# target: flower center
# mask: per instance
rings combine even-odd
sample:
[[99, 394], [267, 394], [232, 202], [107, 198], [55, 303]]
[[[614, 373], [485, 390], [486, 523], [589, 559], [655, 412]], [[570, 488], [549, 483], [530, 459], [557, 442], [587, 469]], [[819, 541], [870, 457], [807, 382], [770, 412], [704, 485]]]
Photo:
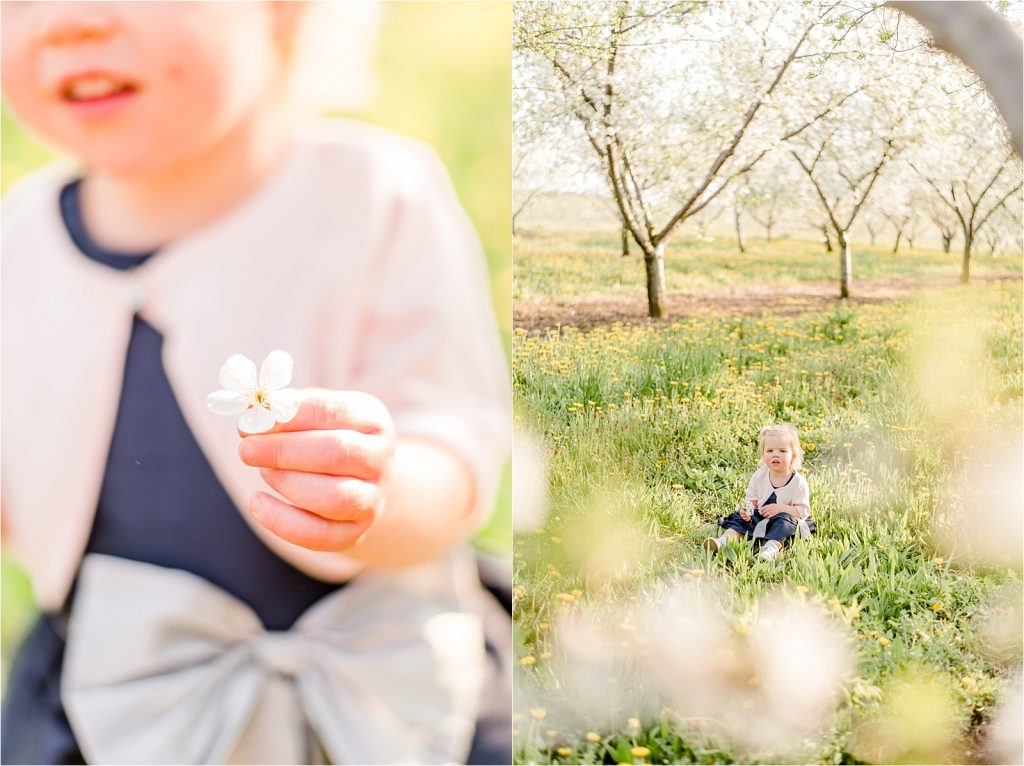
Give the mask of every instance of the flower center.
[[269, 410], [269, 400], [267, 394], [262, 390], [257, 390], [255, 393], [255, 400], [257, 404]]

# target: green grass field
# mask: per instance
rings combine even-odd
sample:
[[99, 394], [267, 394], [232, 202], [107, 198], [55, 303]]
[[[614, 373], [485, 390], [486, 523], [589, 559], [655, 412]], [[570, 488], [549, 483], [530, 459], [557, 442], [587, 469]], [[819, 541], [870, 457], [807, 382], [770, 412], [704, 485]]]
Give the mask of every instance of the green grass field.
[[[790, 285], [805, 282], [826, 282], [838, 280], [838, 254], [827, 253], [823, 245], [782, 237], [769, 242], [751, 237], [745, 254], [740, 254], [733, 239], [717, 237], [711, 243], [682, 235], [670, 240], [665, 257], [666, 289], [694, 296], [708, 289], [767, 283]], [[618, 232], [575, 233], [571, 234], [524, 230], [516, 241], [514, 299], [536, 299], [551, 295], [576, 295], [606, 291], [623, 292], [643, 290], [645, 274], [638, 248], [633, 244], [631, 257], [622, 258]], [[890, 244], [871, 247], [855, 242], [852, 255], [854, 281], [915, 277], [959, 276], [961, 254], [955, 247], [952, 252], [905, 248], [893, 256]], [[983, 246], [972, 255], [972, 273], [981, 276], [995, 272], [1021, 272], [1021, 258], [1003, 254], [991, 258]]]
[[[607, 325], [584, 333], [572, 329], [515, 334], [514, 361], [517, 427], [542, 439], [549, 459], [550, 510], [541, 528], [516, 535], [517, 761], [524, 763], [679, 763], [788, 762], [961, 763], [979, 759], [992, 713], [1008, 693], [1021, 660], [1020, 528], [1000, 515], [1017, 498], [1021, 433], [1021, 285], [1012, 281], [952, 288], [901, 301], [785, 317], [746, 318], [719, 316], [672, 320], [650, 326]], [[776, 597], [825, 611], [847, 636], [852, 662], [834, 713], [789, 748], [761, 749], [724, 737], [709, 716], [682, 712], [653, 688], [681, 688], [689, 677], [670, 660], [650, 666], [666, 639], [657, 626], [669, 583], [706, 588], [731, 640], [746, 641], [766, 603]], [[757, 463], [757, 429], [780, 420], [800, 429], [818, 534], [787, 549], [775, 564], [755, 564], [746, 545], [733, 544], [715, 558], [700, 547], [719, 516], [734, 510]], [[635, 259], [625, 265], [610, 237], [553, 236], [516, 242], [516, 296], [566, 295], [642, 289], [642, 270]], [[681, 242], [667, 258], [670, 289], [699, 291], [710, 286], [830, 279], [832, 263], [817, 244], [784, 241], [742, 257]], [[916, 276], [958, 270], [958, 257], [923, 251], [895, 256], [856, 247], [860, 276]], [[742, 700], [771, 704], [728, 685], [740, 666], [707, 656], [723, 688]], [[966, 490], [967, 477], [989, 483], [981, 500]], [[589, 635], [568, 629], [583, 619], [600, 626]], [[998, 270], [1020, 271], [1020, 263], [1004, 257]], [[578, 677], [588, 668], [601, 682]]]

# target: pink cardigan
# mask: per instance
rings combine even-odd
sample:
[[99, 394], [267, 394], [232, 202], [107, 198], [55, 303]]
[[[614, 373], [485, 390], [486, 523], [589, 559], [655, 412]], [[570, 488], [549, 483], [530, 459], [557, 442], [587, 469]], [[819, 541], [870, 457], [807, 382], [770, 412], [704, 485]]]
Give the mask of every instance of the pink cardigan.
[[[256, 470], [238, 460], [235, 420], [208, 412], [204, 398], [217, 387], [218, 368], [230, 354], [243, 353], [259, 363], [271, 349], [285, 349], [296, 359], [292, 385], [369, 391], [390, 407], [399, 436], [423, 436], [448, 446], [475, 471], [480, 515], [491, 507], [494, 487], [510, 443], [511, 419], [508, 373], [490, 307], [488, 285], [478, 243], [437, 158], [421, 145], [368, 127], [340, 123], [304, 137], [270, 178], [226, 216], [170, 245], [136, 271], [124, 273], [98, 265], [79, 253], [67, 235], [58, 210], [58, 192], [69, 177], [66, 171], [46, 170], [19, 184], [3, 202], [2, 338], [3, 524], [6, 544], [29, 573], [41, 608], [57, 609], [66, 597], [90, 532], [116, 413], [132, 317], [135, 310], [164, 335], [163, 363], [186, 420], [220, 481], [240, 510], [252, 492], [265, 487]], [[348, 579], [360, 570], [358, 562], [293, 546], [254, 526], [256, 533], [283, 558], [310, 575], [330, 582]]]

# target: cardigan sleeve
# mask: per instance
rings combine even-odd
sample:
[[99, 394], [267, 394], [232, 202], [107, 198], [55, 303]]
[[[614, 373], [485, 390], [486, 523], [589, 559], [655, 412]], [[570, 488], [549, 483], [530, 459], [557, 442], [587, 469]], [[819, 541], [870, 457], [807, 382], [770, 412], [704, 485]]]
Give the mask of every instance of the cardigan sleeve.
[[745, 499], [760, 505], [757, 488], [757, 481], [762, 469], [758, 469], [751, 477], [749, 481], [745, 496]]
[[789, 504], [801, 510], [801, 519], [807, 519], [810, 515], [810, 506], [809, 487], [807, 482], [802, 474], [796, 472], [794, 481], [795, 485], [793, 492], [792, 498]]
[[429, 439], [449, 449], [471, 470], [475, 483], [477, 522], [483, 521], [493, 505], [498, 479], [511, 445], [511, 389], [505, 357], [491, 306], [490, 287], [479, 242], [439, 160], [431, 151], [417, 145], [391, 160], [390, 189], [382, 206], [388, 210], [367, 282], [369, 295], [359, 318], [353, 386], [378, 396], [390, 409], [399, 438], [413, 436]]

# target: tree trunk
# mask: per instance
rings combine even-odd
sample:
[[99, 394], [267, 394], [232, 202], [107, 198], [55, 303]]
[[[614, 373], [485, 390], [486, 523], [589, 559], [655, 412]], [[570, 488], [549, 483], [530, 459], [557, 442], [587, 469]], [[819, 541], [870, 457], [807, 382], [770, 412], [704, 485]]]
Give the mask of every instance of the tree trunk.
[[895, 241], [892, 251], [893, 254], [896, 254], [898, 251], [903, 232], [903, 228], [901, 226], [897, 231], [897, 235]]
[[951, 242], [954, 235], [951, 233], [941, 232], [942, 248], [944, 253], [950, 253], [951, 247]]
[[770, 243], [772, 240], [773, 223], [770, 218], [769, 221], [765, 226], [766, 232], [766, 242]]
[[965, 284], [969, 282], [970, 272], [970, 262], [973, 239], [971, 235], [967, 234], [964, 241], [962, 267], [960, 281]]
[[648, 301], [649, 317], [654, 318], [663, 318], [665, 314], [665, 286], [664, 263], [664, 244], [662, 243], [652, 250], [644, 248], [644, 255]]
[[823, 234], [823, 241], [827, 252], [832, 254], [833, 248], [831, 239], [827, 223], [821, 226], [821, 230]]
[[622, 257], [627, 257], [630, 255], [629, 246], [629, 241], [630, 233], [628, 228], [624, 223], [621, 229], [621, 253]]
[[739, 251], [741, 254], [746, 252], [744, 245], [741, 224], [741, 209], [737, 206], [734, 212], [734, 217], [735, 227]]
[[875, 230], [872, 226], [868, 225], [869, 238], [870, 246], [875, 247], [877, 234]]
[[852, 256], [850, 244], [846, 239], [846, 232], [837, 232], [837, 240], [840, 259], [840, 298], [845, 299], [849, 298], [850, 292], [850, 283], [852, 271]]

